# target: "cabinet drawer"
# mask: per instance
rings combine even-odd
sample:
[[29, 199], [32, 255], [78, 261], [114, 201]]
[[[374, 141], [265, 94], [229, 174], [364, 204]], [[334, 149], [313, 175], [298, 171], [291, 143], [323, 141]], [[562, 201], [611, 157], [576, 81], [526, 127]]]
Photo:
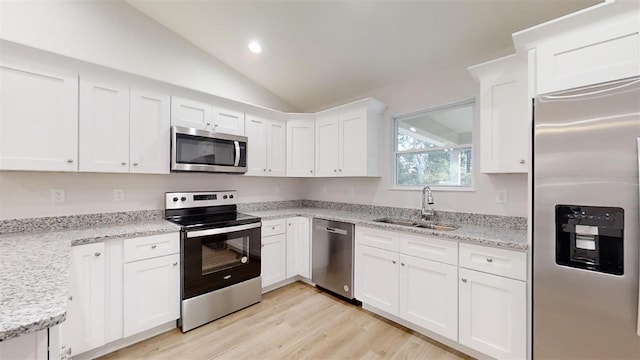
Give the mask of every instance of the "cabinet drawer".
[[435, 239], [430, 237], [413, 235], [402, 234], [400, 237], [400, 252], [404, 254], [430, 260], [432, 260], [454, 265], [458, 265], [458, 243], [454, 240], [447, 240]]
[[278, 219], [276, 220], [270, 220], [262, 222], [262, 237], [272, 236], [273, 235], [282, 234], [286, 233], [286, 219]]
[[516, 279], [526, 281], [527, 266], [526, 265], [526, 253], [477, 245], [460, 243], [459, 253], [459, 261], [460, 267], [477, 270], [484, 272]]
[[124, 241], [124, 263], [145, 259], [178, 253], [180, 252], [180, 242], [179, 233], [170, 233], [165, 234], [136, 238], [128, 239]]
[[400, 248], [399, 243], [399, 233], [395, 232], [363, 227], [356, 227], [355, 234], [355, 239], [357, 243], [391, 251], [399, 251]]

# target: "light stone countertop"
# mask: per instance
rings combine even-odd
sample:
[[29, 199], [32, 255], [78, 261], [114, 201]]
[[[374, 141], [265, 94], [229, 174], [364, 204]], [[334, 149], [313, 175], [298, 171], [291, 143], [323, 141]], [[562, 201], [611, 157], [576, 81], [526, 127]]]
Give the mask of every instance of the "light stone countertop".
[[357, 225], [372, 227], [389, 230], [403, 231], [418, 234], [427, 235], [457, 240], [468, 243], [492, 246], [522, 251], [528, 251], [527, 236], [527, 231], [511, 229], [507, 226], [503, 227], [493, 227], [463, 224], [452, 224], [460, 228], [450, 231], [442, 231], [376, 222], [372, 220], [384, 217], [378, 214], [365, 213], [319, 208], [290, 208], [276, 210], [254, 211], [244, 211], [248, 214], [260, 217], [264, 220], [276, 219], [295, 216], [319, 217], [324, 219], [347, 222]]
[[25, 232], [0, 234], [0, 341], [6, 340], [54, 326], [63, 322], [66, 317], [66, 309], [69, 292], [71, 246], [105, 241], [116, 238], [130, 238], [179, 231], [180, 227], [165, 220], [148, 220], [137, 222], [102, 226], [80, 229], [60, 230], [49, 232]]

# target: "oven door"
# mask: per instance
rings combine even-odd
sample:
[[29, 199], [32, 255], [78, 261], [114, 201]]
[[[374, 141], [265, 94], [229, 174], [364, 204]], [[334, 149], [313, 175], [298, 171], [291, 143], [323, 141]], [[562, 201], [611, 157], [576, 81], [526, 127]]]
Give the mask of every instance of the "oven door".
[[212, 132], [195, 129], [173, 126], [171, 140], [171, 171], [180, 171], [218, 172], [231, 173], [247, 173], [247, 168], [246, 156], [247, 152], [247, 137]]
[[261, 223], [254, 223], [244, 225], [222, 228], [193, 231], [188, 231], [184, 234], [182, 244], [183, 277], [182, 290], [182, 300], [187, 299], [251, 279], [260, 276], [261, 266]]

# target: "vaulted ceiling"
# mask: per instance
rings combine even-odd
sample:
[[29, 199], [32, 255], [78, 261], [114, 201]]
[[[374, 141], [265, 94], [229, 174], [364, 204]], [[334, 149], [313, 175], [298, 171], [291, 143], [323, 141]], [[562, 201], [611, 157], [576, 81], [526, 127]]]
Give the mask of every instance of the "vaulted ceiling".
[[[131, 5], [210, 54], [301, 110], [308, 111], [394, 83], [406, 81], [422, 73], [445, 67], [452, 62], [460, 63], [501, 51], [512, 46], [511, 33], [601, 2], [593, 0], [539, 0], [379, 1], [152, 1], [128, 0]], [[261, 43], [263, 50], [261, 54], [252, 54], [247, 47], [248, 42], [255, 39]]]

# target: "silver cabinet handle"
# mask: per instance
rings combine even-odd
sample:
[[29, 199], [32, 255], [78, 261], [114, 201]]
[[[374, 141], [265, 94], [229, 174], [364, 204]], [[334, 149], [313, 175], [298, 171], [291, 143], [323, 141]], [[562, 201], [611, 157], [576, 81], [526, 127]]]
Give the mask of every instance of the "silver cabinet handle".
[[492, 263], [493, 261], [493, 259], [491, 258], [486, 258], [486, 260], [488, 263]]
[[96, 252], [95, 251], [94, 256], [98, 257], [102, 254], [100, 252]]
[[525, 160], [523, 159], [519, 161], [520, 164], [524, 164], [525, 162]]
[[463, 278], [460, 280], [464, 283], [468, 282], [467, 281], [467, 279]]
[[150, 247], [153, 249], [154, 249], [158, 246], [156, 245], [155, 244]]
[[396, 261], [394, 260], [391, 261], [393, 262], [391, 263], [396, 264]]
[[177, 266], [177, 264], [179, 263], [175, 262], [174, 261], [173, 266]]
[[138, 163], [136, 162], [132, 164], [135, 166], [138, 166]]
[[68, 163], [72, 163], [75, 161], [73, 159], [69, 158], [67, 160]]
[[127, 164], [126, 162], [121, 162], [121, 166], [122, 164], [123, 166]]

